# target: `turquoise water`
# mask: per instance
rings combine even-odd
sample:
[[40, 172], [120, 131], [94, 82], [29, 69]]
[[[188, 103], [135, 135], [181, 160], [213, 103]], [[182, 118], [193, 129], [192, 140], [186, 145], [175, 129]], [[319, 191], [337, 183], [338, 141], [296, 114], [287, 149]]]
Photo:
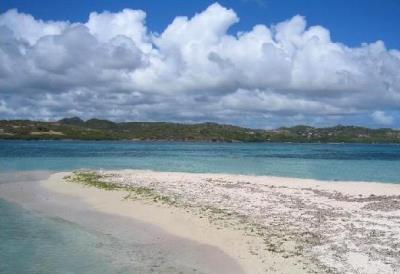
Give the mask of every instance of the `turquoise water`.
[[81, 168], [94, 168], [119, 169], [128, 168], [167, 171], [203, 172], [268, 175], [329, 180], [346, 180], [400, 183], [400, 145], [331, 144], [299, 144], [257, 143], [192, 143], [170, 142], [117, 142], [97, 141], [93, 142], [73, 141], [0, 141], [0, 171], [41, 170], [67, 170]]
[[106, 256], [100, 256], [95, 244], [100, 241], [96, 235], [79, 228], [75, 225], [56, 219], [45, 218], [6, 202], [0, 198], [0, 273], [111, 273], [110, 264]]
[[[81, 168], [94, 168], [117, 169], [127, 168], [172, 171], [229, 173], [283, 176], [329, 180], [350, 180], [400, 183], [400, 145], [323, 144], [241, 144], [158, 142], [92, 142], [70, 141], [0, 141], [0, 174], [7, 178], [8, 172], [19, 171], [46, 170], [57, 171]], [[157, 247], [151, 248], [123, 241], [57, 218], [52, 218], [24, 209], [0, 199], [0, 273], [148, 273], [152, 271], [159, 273], [176, 273], [183, 269], [186, 274], [188, 269], [161, 264], [162, 257], [153, 256], [157, 253]], [[155, 265], [159, 265], [158, 272], [151, 268]], [[166, 263], [172, 260], [163, 258]]]
[[[160, 247], [155, 243], [144, 243], [139, 236], [134, 236], [140, 232], [129, 226], [129, 235], [117, 232], [112, 235], [108, 233], [103, 233], [60, 218], [49, 217], [8, 202], [0, 198], [0, 274], [68, 274], [77, 273], [93, 274], [164, 273], [170, 274], [177, 273], [202, 273], [190, 265], [186, 266], [175, 262], [179, 253], [170, 254], [170, 250]], [[97, 218], [106, 218], [105, 221], [114, 223], [116, 220], [103, 215]], [[118, 233], [118, 238], [113, 235]]]

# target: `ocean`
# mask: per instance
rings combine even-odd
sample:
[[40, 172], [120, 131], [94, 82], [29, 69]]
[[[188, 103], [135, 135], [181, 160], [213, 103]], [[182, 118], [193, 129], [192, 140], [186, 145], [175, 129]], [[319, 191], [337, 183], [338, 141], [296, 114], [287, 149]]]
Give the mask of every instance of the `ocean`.
[[[292, 144], [270, 143], [204, 143], [170, 142], [122, 142], [100, 141], [0, 141], [0, 172], [3, 176], [2, 183], [7, 183], [7, 174], [23, 171], [60, 171], [83, 168], [122, 169], [148, 169], [162, 171], [206, 172], [281, 176], [324, 180], [369, 181], [392, 183], [400, 183], [400, 145], [332, 144]], [[41, 214], [0, 199], [0, 273], [145, 273], [151, 270], [157, 273], [176, 273], [180, 271], [187, 273], [189, 269], [168, 264], [171, 260], [157, 253], [157, 248], [128, 242], [66, 220]], [[158, 265], [159, 269], [153, 269], [153, 265]]]
[[392, 183], [400, 183], [400, 145], [348, 144], [305, 144], [259, 143], [200, 143], [178, 142], [122, 142], [100, 141], [0, 141], [0, 172], [13, 171], [45, 170], [58, 171], [83, 168], [124, 169], [149, 169], [159, 171], [171, 171], [225, 173], [279, 176], [301, 178], [310, 178], [324, 180], [369, 181]]

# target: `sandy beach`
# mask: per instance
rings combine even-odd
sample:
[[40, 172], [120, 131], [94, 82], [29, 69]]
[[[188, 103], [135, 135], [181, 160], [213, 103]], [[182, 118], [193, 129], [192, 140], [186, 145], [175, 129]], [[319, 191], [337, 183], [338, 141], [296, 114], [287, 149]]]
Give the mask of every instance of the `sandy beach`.
[[[157, 229], [168, 235], [199, 245], [202, 261], [196, 261], [196, 266], [206, 273], [398, 273], [400, 266], [400, 185], [392, 184], [349, 182], [324, 182], [313, 180], [260, 176], [145, 171], [141, 170], [121, 170], [117, 171], [95, 171], [96, 179], [109, 186], [118, 186], [118, 189], [109, 190], [78, 183], [77, 177], [80, 173], [55, 173], [36, 186], [42, 190], [42, 196], [35, 199], [43, 202], [35, 205], [38, 209], [63, 202], [62, 208], [70, 207], [71, 198], [77, 201], [73, 207], [86, 206], [98, 212], [140, 222], [143, 226]], [[0, 185], [2, 194], [9, 200], [29, 206], [28, 191], [22, 196], [24, 184], [17, 186], [13, 184]], [[191, 253], [190, 245], [185, 252]]]
[[[239, 264], [232, 258], [214, 246], [203, 244], [170, 234], [160, 227], [145, 223], [136, 218], [124, 217], [118, 212], [109, 209], [110, 214], [100, 208], [109, 203], [117, 205], [121, 200], [120, 193], [108, 193], [98, 195], [98, 190], [85, 188], [77, 184], [70, 184], [66, 185], [70, 192], [63, 193], [63, 181], [59, 174], [52, 175], [48, 172], [17, 172], [17, 173], [0, 174], [0, 199], [4, 199], [41, 216], [67, 223], [78, 227], [88, 233], [105, 236], [97, 245], [101, 248], [104, 244], [106, 249], [105, 256], [113, 256], [111, 261], [119, 266], [114, 268], [126, 273], [244, 273]], [[79, 195], [85, 194], [98, 200], [97, 206], [90, 204]], [[108, 273], [94, 266], [103, 273]], [[118, 210], [123, 210], [124, 204]], [[89, 272], [96, 273], [96, 269]], [[57, 190], [51, 188], [56, 186]]]

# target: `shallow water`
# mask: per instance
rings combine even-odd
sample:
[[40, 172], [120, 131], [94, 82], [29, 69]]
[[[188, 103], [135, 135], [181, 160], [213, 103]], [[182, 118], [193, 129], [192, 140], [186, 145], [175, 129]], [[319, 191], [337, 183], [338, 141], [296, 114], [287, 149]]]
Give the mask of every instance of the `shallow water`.
[[128, 218], [112, 214], [101, 213], [80, 199], [48, 190], [29, 178], [45, 179], [50, 173], [40, 171], [0, 173], [0, 273], [136, 273], [241, 273], [240, 267], [234, 260], [215, 247], [203, 245], [171, 235], [157, 227]]
[[[24, 181], [28, 184], [35, 180], [45, 178], [48, 174], [39, 170], [56, 171], [86, 168], [121, 169], [125, 168], [167, 171], [205, 172], [285, 176], [287, 177], [310, 178], [329, 180], [350, 180], [400, 183], [400, 145], [321, 144], [238, 144], [159, 142], [102, 142], [62, 141], [0, 141], [0, 184], [11, 184]], [[163, 251], [158, 246], [129, 241], [80, 225], [80, 221], [74, 222], [41, 214], [0, 199], [0, 273], [180, 273], [199, 273], [199, 269], [194, 269], [189, 265], [182, 265], [175, 260], [179, 255], [179, 250], [169, 254], [167, 249]], [[188, 255], [192, 250], [190, 245], [180, 253]], [[116, 219], [107, 219], [113, 224]], [[129, 230], [127, 235], [136, 234]]]
[[110, 245], [109, 239], [100, 239], [101, 236], [86, 231], [71, 223], [66, 222], [61, 219], [54, 219], [42, 217], [34, 212], [26, 210], [0, 199], [0, 273], [110, 273], [111, 269], [108, 262], [109, 258], [100, 254], [97, 244], [105, 242]]
[[79, 168], [93, 168], [116, 169], [130, 168], [135, 169], [148, 169], [164, 171], [204, 172], [267, 175], [328, 180], [369, 181], [400, 183], [400, 145], [332, 144], [292, 144], [270, 143], [200, 143], [166, 142], [122, 142], [98, 141], [0, 141], [0, 171], [43, 170], [67, 170]]

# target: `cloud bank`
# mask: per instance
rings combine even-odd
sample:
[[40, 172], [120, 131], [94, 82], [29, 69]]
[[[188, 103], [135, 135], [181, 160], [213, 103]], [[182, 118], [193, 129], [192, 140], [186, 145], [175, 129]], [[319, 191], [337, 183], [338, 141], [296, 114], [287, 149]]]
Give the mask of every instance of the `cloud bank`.
[[99, 117], [117, 120], [174, 121], [188, 122], [213, 121], [265, 128], [300, 123], [327, 125], [339, 123], [354, 123], [379, 126], [388, 125], [399, 126], [396, 121], [400, 107], [400, 51], [386, 48], [382, 40], [354, 48], [331, 40], [329, 30], [321, 26], [307, 26], [306, 19], [298, 15], [272, 26], [256, 25], [250, 30], [232, 34], [227, 30], [240, 19], [235, 12], [216, 3], [190, 18], [182, 16], [177, 17], [160, 33], [154, 33], [146, 27], [146, 12], [139, 10], [125, 9], [117, 13], [104, 12], [100, 13], [92, 12], [85, 23], [53, 21], [43, 21], [15, 10], [10, 10], [0, 15], [0, 119], [24, 118], [49, 120], [68, 116]]

